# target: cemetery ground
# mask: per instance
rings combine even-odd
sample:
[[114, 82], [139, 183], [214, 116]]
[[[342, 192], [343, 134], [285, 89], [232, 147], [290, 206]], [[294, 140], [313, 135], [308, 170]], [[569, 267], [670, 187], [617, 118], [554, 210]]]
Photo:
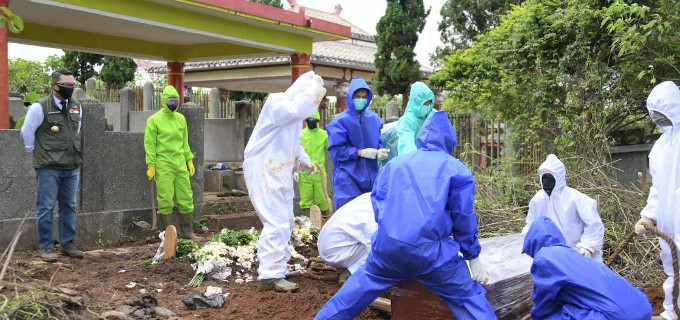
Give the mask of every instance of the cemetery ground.
[[[336, 278], [342, 270], [324, 271], [324, 277], [336, 280], [318, 280], [305, 275], [290, 280], [300, 284], [300, 289], [293, 293], [276, 292], [257, 281], [257, 263], [240, 275], [242, 279], [251, 274], [253, 280], [236, 283], [236, 268], [226, 282], [205, 279], [199, 287], [186, 287], [196, 273], [191, 264], [196, 261], [188, 256], [160, 261], [155, 264], [149, 264], [160, 244], [160, 239], [150, 236], [144, 240], [133, 242], [125, 240], [115, 244], [102, 243], [98, 246], [79, 248], [85, 251], [83, 260], [59, 256], [58, 263], [46, 263], [40, 260], [37, 252], [14, 252], [2, 283], [3, 287], [0, 291], [0, 318], [21, 319], [249, 319], [312, 319], [330, 297], [340, 288]], [[219, 287], [223, 294], [228, 294], [222, 307], [218, 309], [210, 308], [199, 310], [192, 310], [186, 307], [182, 301], [187, 296], [204, 293], [208, 286]], [[126, 310], [144, 311], [139, 300], [148, 303], [152, 299], [144, 296], [154, 296], [158, 306], [166, 309], [174, 315], [161, 310], [139, 317], [132, 314], [122, 317]], [[368, 307], [358, 319], [389, 319], [389, 313]], [[305, 257], [317, 257], [316, 240], [305, 246], [295, 249]], [[196, 232], [202, 239], [197, 243], [199, 248], [220, 230], [211, 228], [207, 234], [197, 227]], [[238, 215], [255, 215], [254, 212], [239, 212]], [[227, 198], [228, 208], [235, 208]]]
[[[191, 264], [196, 261], [188, 256], [161, 261], [155, 264], [149, 264], [150, 259], [155, 255], [160, 243], [157, 238], [150, 237], [142, 241], [134, 242], [123, 240], [119, 243], [79, 248], [85, 251], [84, 259], [75, 259], [59, 256], [59, 263], [43, 263], [36, 252], [15, 252], [5, 273], [0, 292], [0, 315], [12, 319], [239, 319], [247, 320], [254, 319], [312, 319], [324, 304], [340, 287], [336, 280], [318, 280], [305, 275], [291, 280], [300, 284], [300, 289], [293, 293], [278, 293], [257, 281], [257, 263], [244, 273], [252, 275], [253, 281], [238, 282], [233, 274], [225, 283], [206, 279], [199, 287], [186, 287], [196, 273]], [[222, 307], [218, 309], [191, 310], [181, 301], [189, 295], [204, 293], [208, 286], [219, 287], [224, 294], [228, 294]], [[654, 307], [654, 315], [662, 311], [663, 293], [660, 282], [642, 288], [648, 296]], [[369, 307], [356, 319], [390, 319], [390, 313]], [[316, 257], [318, 253], [315, 240], [308, 245], [295, 249], [305, 257]], [[144, 312], [144, 303], [150, 303], [153, 298], [161, 308], [150, 314], [135, 316], [133, 310]], [[211, 235], [220, 232], [219, 228], [212, 229], [206, 234], [198, 227], [196, 231], [201, 237], [198, 247], [209, 240]], [[340, 269], [324, 274], [330, 278], [337, 279]], [[254, 215], [254, 212], [223, 212], [227, 214]], [[382, 296], [389, 299], [389, 292]], [[230, 205], [232, 209], [238, 206]]]

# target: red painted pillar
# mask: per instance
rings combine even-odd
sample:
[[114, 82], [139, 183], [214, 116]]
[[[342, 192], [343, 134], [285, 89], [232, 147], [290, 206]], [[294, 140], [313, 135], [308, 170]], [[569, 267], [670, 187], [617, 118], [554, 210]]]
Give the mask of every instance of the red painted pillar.
[[291, 83], [295, 82], [299, 76], [311, 70], [310, 61], [310, 55], [306, 53], [295, 53], [291, 55], [291, 69], [292, 67], [291, 76]]
[[[8, 68], [8, 43], [7, 26], [4, 24], [0, 30], [0, 129], [9, 129], [9, 101]], [[9, 7], [9, 0], [0, 0], [0, 6], [5, 7]]]
[[172, 85], [176, 89], [179, 94], [179, 98], [180, 104], [183, 104], [184, 90], [184, 81], [183, 79], [185, 62], [167, 62], [168, 85]]

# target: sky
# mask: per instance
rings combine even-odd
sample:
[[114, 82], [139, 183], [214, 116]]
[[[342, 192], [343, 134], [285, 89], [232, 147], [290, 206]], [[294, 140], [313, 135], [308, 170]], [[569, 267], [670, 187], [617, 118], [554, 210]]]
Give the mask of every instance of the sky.
[[[340, 3], [343, 9], [340, 16], [354, 24], [370, 34], [375, 34], [376, 26], [386, 7], [386, 2], [377, 0], [297, 0], [299, 5], [329, 12], [333, 12], [336, 4]], [[441, 7], [446, 0], [424, 0], [425, 8], [431, 7], [431, 12], [427, 19], [423, 32], [419, 35], [419, 39], [415, 49], [418, 61], [423, 65], [430, 67], [429, 56], [441, 42], [437, 29], [437, 25], [441, 18], [439, 12]], [[9, 58], [20, 58], [37, 61], [45, 61], [48, 56], [54, 54], [61, 56], [63, 51], [58, 49], [25, 45], [9, 42], [8, 49]], [[282, 0], [285, 9], [289, 8], [288, 0]], [[370, 6], [365, 4], [370, 2]]]

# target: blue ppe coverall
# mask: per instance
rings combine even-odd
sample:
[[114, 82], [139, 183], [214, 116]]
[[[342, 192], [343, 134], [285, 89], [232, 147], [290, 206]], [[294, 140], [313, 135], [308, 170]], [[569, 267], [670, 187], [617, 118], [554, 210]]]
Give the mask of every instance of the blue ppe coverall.
[[[476, 320], [497, 319], [485, 295], [486, 291], [480, 284], [472, 279], [465, 261], [477, 258], [481, 250], [477, 235], [477, 222], [473, 207], [475, 186], [472, 174], [466, 166], [450, 155], [456, 143], [456, 134], [445, 112], [441, 111], [435, 113], [426, 121], [419, 134], [417, 151], [403, 156], [399, 156], [387, 163], [378, 176], [371, 198], [378, 227], [372, 242], [372, 249], [365, 264], [359, 268], [317, 314], [315, 319], [352, 319], [357, 316], [376, 298], [396, 283], [410, 279], [416, 279], [444, 300], [457, 320]], [[464, 257], [458, 255], [459, 250]]]
[[546, 217], [540, 216], [533, 221], [525, 237], [522, 251], [533, 258], [531, 272], [534, 283], [532, 297], [534, 304], [531, 310], [533, 320], [552, 319], [605, 319], [650, 320], [652, 312], [651, 304], [642, 292], [602, 263], [582, 255], [575, 249], [567, 245], [564, 237], [553, 221]]
[[[335, 211], [356, 197], [371, 190], [378, 172], [378, 159], [368, 159], [358, 156], [358, 151], [365, 148], [372, 148], [379, 149], [383, 147], [380, 139], [381, 135], [382, 121], [379, 115], [368, 109], [373, 95], [367, 83], [358, 76], [351, 80], [346, 98], [347, 110], [335, 116], [331, 122], [325, 127], [328, 133], [329, 145], [328, 150], [334, 165], [332, 181], [334, 189], [334, 201]], [[367, 104], [360, 116], [355, 108], [352, 97], [357, 89], [368, 89]]]

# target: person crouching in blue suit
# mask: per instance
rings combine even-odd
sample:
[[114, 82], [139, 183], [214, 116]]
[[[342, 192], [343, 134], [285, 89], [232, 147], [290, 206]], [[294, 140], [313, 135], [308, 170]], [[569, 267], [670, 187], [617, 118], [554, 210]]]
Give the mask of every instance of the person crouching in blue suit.
[[[428, 118], [421, 129], [417, 141], [418, 151], [392, 159], [378, 174], [371, 196], [378, 228], [372, 241], [372, 249], [365, 264], [358, 269], [316, 315], [315, 319], [351, 319], [357, 316], [376, 298], [396, 283], [411, 279], [416, 279], [444, 300], [457, 320], [476, 320], [497, 319], [485, 295], [486, 291], [476, 280], [488, 281], [488, 275], [478, 258], [481, 248], [477, 236], [478, 231], [476, 218], [473, 208], [475, 184], [470, 170], [451, 155], [457, 141], [456, 134], [445, 112], [439, 111]], [[470, 260], [472, 276], [464, 260]], [[464, 257], [458, 255], [459, 250]]]
[[532, 223], [525, 237], [522, 251], [533, 258], [531, 273], [534, 284], [532, 295], [534, 305], [531, 310], [533, 320], [550, 319], [608, 319], [647, 320], [651, 318], [652, 310], [650, 302], [642, 292], [602, 263], [581, 255], [577, 250], [568, 246], [563, 235], [553, 221], [545, 217], [538, 217]]

